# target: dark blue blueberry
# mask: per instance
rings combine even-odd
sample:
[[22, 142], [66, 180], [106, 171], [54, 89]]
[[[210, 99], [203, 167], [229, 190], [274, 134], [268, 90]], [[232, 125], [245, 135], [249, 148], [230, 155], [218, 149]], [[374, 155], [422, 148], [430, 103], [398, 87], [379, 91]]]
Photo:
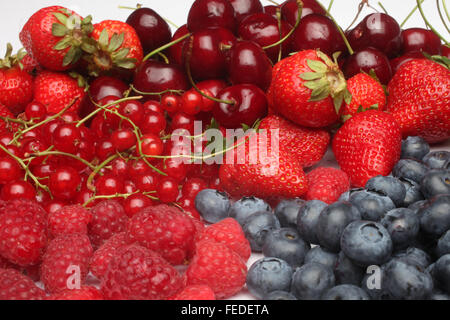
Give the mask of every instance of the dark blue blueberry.
[[289, 292], [277, 290], [278, 291], [273, 291], [269, 293], [262, 298], [262, 300], [297, 300], [297, 299], [294, 295]]
[[402, 141], [401, 154], [401, 159], [411, 158], [421, 160], [430, 152], [430, 147], [428, 143], [421, 137], [417, 136], [410, 136]]
[[404, 259], [415, 262], [416, 263], [420, 265], [421, 267], [426, 268], [431, 264], [431, 258], [425, 251], [415, 247], [410, 247], [405, 250], [400, 251], [395, 253], [393, 256], [395, 258]]
[[413, 240], [415, 240], [420, 230], [420, 220], [418, 216], [415, 212], [410, 209], [404, 208], [398, 208], [390, 211], [386, 214], [380, 222], [388, 231], [390, 235], [395, 248], [398, 249], [406, 248], [410, 245]]
[[263, 200], [252, 196], [253, 197], [244, 197], [232, 204], [230, 208], [228, 213], [230, 217], [235, 218], [242, 226], [246, 218], [254, 213], [266, 211], [267, 212], [273, 212], [269, 204]]
[[345, 192], [339, 197], [338, 201], [343, 202], [349, 202], [350, 200], [350, 198], [354, 193], [359, 192], [365, 190], [364, 188], [354, 188]]
[[317, 263], [322, 264], [332, 269], [334, 269], [335, 266], [338, 258], [338, 254], [330, 252], [326, 250], [319, 246], [315, 246], [307, 253], [305, 259], [304, 263], [306, 264], [313, 263]]
[[429, 169], [427, 165], [422, 162], [412, 159], [400, 159], [394, 167], [392, 173], [394, 177], [401, 178], [406, 178], [414, 181], [420, 183], [425, 175]]
[[429, 300], [444, 301], [449, 301], [450, 299], [450, 294], [447, 294], [437, 289], [435, 289], [429, 298]]
[[384, 289], [394, 300], [422, 300], [428, 298], [431, 294], [433, 290], [433, 280], [430, 274], [418, 264], [406, 259], [395, 258], [388, 262], [383, 273], [383, 282], [382, 282]]
[[437, 285], [438, 285], [440, 289], [444, 291], [445, 293], [450, 294], [450, 254], [446, 254], [441, 257], [437, 260], [433, 269], [433, 276]]
[[270, 231], [276, 229], [280, 228], [280, 224], [276, 216], [270, 212], [265, 211], [261, 212], [257, 212], [252, 214], [245, 219], [243, 225], [243, 229], [244, 233], [250, 244], [252, 251], [257, 252], [261, 252], [267, 235]]
[[428, 165], [430, 169], [436, 169], [443, 168], [445, 164], [449, 159], [450, 161], [450, 152], [448, 151], [433, 151], [428, 154], [423, 158], [423, 162]]
[[372, 191], [389, 197], [397, 207], [402, 205], [406, 195], [406, 189], [403, 183], [400, 182], [397, 178], [389, 176], [385, 177], [380, 175], [371, 179], [367, 182], [365, 187], [368, 191]]
[[438, 241], [436, 249], [436, 254], [437, 252], [438, 257], [440, 257], [446, 254], [450, 254], [450, 228]]
[[353, 221], [362, 219], [360, 213], [355, 206], [348, 202], [337, 202], [327, 206], [321, 213], [317, 225], [317, 235], [320, 245], [329, 251], [337, 253], [339, 252], [341, 247], [340, 243], [341, 235], [346, 226]]
[[228, 217], [228, 211], [230, 207], [230, 200], [227, 194], [213, 189], [204, 189], [198, 193], [195, 199], [195, 206], [197, 210], [206, 222], [211, 223], [215, 223], [220, 221]]
[[410, 205], [419, 201], [424, 200], [424, 197], [420, 190], [420, 185], [414, 181], [413, 181], [409, 179], [405, 179], [401, 178], [403, 179], [399, 179], [404, 185], [406, 189], [406, 193], [405, 198], [403, 201], [403, 206], [406, 207], [410, 206]]
[[429, 171], [425, 176], [421, 184], [421, 191], [424, 196], [428, 199], [432, 198], [438, 195], [445, 194], [450, 194], [450, 171], [446, 169], [435, 169]]
[[448, 159], [443, 166], [443, 170], [444, 169], [450, 170], [450, 159]]
[[440, 195], [430, 200], [429, 204], [425, 207], [419, 211], [420, 220], [421, 228], [426, 234], [431, 236], [435, 238], [440, 238], [446, 231], [450, 229], [450, 195]]
[[351, 223], [346, 227], [342, 235], [341, 242], [342, 250], [344, 254], [358, 265], [362, 266], [379, 265], [385, 263], [391, 256], [393, 248], [393, 244], [390, 236], [388, 232], [381, 224], [370, 221], [363, 221], [359, 220]]
[[310, 249], [310, 245], [303, 240], [295, 229], [289, 228], [273, 229], [267, 234], [264, 245], [262, 249], [263, 254], [267, 257], [274, 257], [279, 258], [285, 261], [295, 268], [303, 265], [306, 254]]
[[361, 215], [362, 219], [372, 221], [378, 221], [389, 211], [396, 207], [392, 200], [387, 196], [377, 193], [370, 191], [363, 190], [359, 192], [354, 193], [350, 198], [350, 202], [358, 209]]
[[413, 212], [418, 213], [420, 209], [424, 208], [427, 204], [428, 206], [428, 200], [420, 200], [408, 206], [408, 209], [411, 209]]
[[305, 203], [300, 209], [298, 213], [297, 222], [297, 229], [301, 237], [306, 241], [312, 244], [319, 244], [316, 233], [317, 233], [317, 225], [320, 214], [327, 206], [325, 202], [318, 200], [312, 200]]
[[341, 251], [340, 253], [334, 269], [334, 272], [337, 284], [345, 284], [360, 285], [361, 282], [364, 276], [365, 272], [364, 268], [357, 265], [353, 262]]
[[308, 263], [299, 268], [297, 268], [293, 275], [291, 286], [291, 292], [300, 300], [319, 300], [324, 293], [329, 289], [335, 286], [335, 278], [332, 269], [321, 264], [317, 263]]
[[278, 258], [265, 258], [258, 260], [249, 268], [246, 279], [247, 287], [250, 293], [257, 298], [260, 299], [271, 292], [280, 290], [283, 291], [290, 291], [291, 282], [294, 271], [288, 263]]
[[368, 294], [361, 288], [355, 285], [347, 284], [341, 284], [330, 289], [322, 295], [322, 300], [371, 300]]
[[296, 228], [298, 214], [300, 208], [304, 205], [305, 201], [301, 199], [293, 199], [291, 200], [283, 200], [279, 203], [275, 209], [275, 214], [279, 220], [282, 227]]

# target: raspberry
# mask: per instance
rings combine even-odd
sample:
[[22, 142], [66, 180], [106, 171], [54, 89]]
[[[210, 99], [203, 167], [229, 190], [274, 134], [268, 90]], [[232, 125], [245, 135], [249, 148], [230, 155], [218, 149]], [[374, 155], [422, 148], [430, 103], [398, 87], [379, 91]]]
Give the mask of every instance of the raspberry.
[[127, 244], [127, 236], [125, 232], [120, 233], [116, 234], [110, 238], [99, 248], [94, 252], [91, 263], [90, 268], [91, 273], [99, 279], [103, 277], [106, 271], [108, 265], [110, 261], [117, 249]]
[[91, 215], [90, 212], [80, 205], [68, 205], [70, 206], [65, 206], [58, 210], [54, 212], [50, 212], [48, 215], [48, 226], [51, 237], [55, 237], [64, 234], [72, 234], [76, 233], [87, 234], [87, 226], [91, 219]]
[[213, 241], [202, 241], [197, 243], [196, 252], [193, 259], [186, 272], [188, 285], [195, 285], [202, 284], [210, 286], [218, 299], [224, 299], [234, 295], [242, 289], [246, 281], [247, 269], [246, 265], [239, 255], [224, 244]]
[[137, 242], [141, 245], [149, 249], [157, 252], [170, 263], [175, 265], [184, 263], [189, 258], [194, 246], [194, 240], [196, 232], [195, 226], [191, 218], [175, 208], [167, 205], [159, 205], [152, 207], [147, 207], [131, 218], [127, 230], [128, 240], [131, 242]]
[[158, 254], [146, 248], [134, 244], [120, 248], [112, 258], [109, 264], [101, 283], [101, 289], [106, 299], [113, 300], [159, 300], [172, 296], [181, 290], [185, 285], [185, 278], [172, 266]]
[[45, 293], [43, 290], [36, 286], [34, 282], [29, 278], [18, 271], [14, 269], [0, 269], [0, 300], [41, 300], [45, 298]]
[[205, 285], [191, 285], [186, 287], [182, 290], [182, 291], [178, 293], [169, 300], [216, 300], [216, 298], [214, 292], [209, 286]]
[[35, 201], [27, 199], [14, 199], [16, 200], [5, 201], [1, 201], [3, 202], [0, 206], [0, 215], [3, 213], [8, 213], [14, 212], [18, 215], [23, 216], [32, 217], [35, 219], [45, 228], [47, 227], [47, 213], [42, 206]]
[[346, 173], [338, 169], [332, 168], [320, 167], [313, 170], [307, 174], [309, 189], [306, 195], [306, 200], [320, 200], [329, 204], [336, 202], [340, 198], [341, 194], [349, 190], [350, 186], [350, 181]]
[[79, 234], [69, 234], [58, 236], [50, 242], [44, 255], [41, 267], [41, 280], [44, 284], [47, 290], [51, 293], [56, 293], [69, 288], [68, 285], [77, 284], [77, 279], [82, 285], [87, 275], [89, 264], [93, 251], [91, 244], [87, 235]]
[[100, 290], [94, 287], [90, 286], [83, 286], [79, 289], [74, 289], [72, 290], [68, 289], [56, 294], [50, 296], [45, 300], [103, 300], [103, 296]]
[[117, 200], [105, 200], [100, 202], [92, 208], [91, 212], [92, 214], [92, 219], [89, 225], [89, 235], [93, 246], [98, 248], [100, 246], [108, 239], [115, 234], [126, 230], [126, 225], [128, 218], [122, 205]]
[[247, 261], [251, 254], [251, 248], [249, 243], [245, 236], [241, 226], [235, 219], [231, 218], [227, 218], [217, 223], [211, 225], [206, 228], [200, 236], [200, 240], [211, 240], [222, 243], [226, 245], [231, 249], [240, 255], [243, 260]]

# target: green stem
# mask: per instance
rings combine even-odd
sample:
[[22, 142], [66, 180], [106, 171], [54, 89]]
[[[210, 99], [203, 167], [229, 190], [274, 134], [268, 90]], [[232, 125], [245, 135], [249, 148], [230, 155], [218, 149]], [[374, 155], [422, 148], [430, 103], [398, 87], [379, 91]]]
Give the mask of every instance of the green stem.
[[378, 2], [378, 4], [384, 12], [386, 14], [388, 14], [388, 12], [381, 2]]
[[440, 1], [438, 0], [436, 0], [436, 3], [439, 15], [442, 22], [448, 33], [450, 33], [450, 30], [446, 22], [442, 13], [442, 11], [440, 5]]
[[117, 154], [113, 154], [115, 155], [112, 155], [106, 159], [95, 168], [88, 177], [86, 185], [88, 189], [94, 192], [96, 191], [94, 186], [93, 181], [95, 177], [100, 171], [103, 168], [111, 162], [119, 157], [119, 155]]
[[[418, 6], [417, 4], [414, 8], [408, 15], [400, 25], [400, 27], [403, 27], [410, 18], [415, 12], [418, 8]], [[420, 0], [420, 3], [423, 3], [424, 0]]]
[[423, 9], [421, 5], [421, 0], [416, 0], [417, 2], [418, 8], [421, 15], [426, 25], [446, 44], [449, 44], [445, 38], [430, 24], [424, 13]]
[[75, 159], [79, 161], [88, 167], [94, 170], [97, 167], [84, 159], [73, 154], [57, 151], [42, 151], [44, 152], [33, 153], [29, 155], [32, 157], [37, 157], [55, 155], [64, 156], [69, 157]]
[[450, 21], [450, 15], [448, 10], [447, 9], [446, 3], [445, 1], [447, 0], [442, 0], [442, 4], [443, 4], [444, 11], [446, 14], [448, 20]]
[[351, 23], [347, 28], [346, 31], [348, 30], [355, 24], [359, 17], [364, 7], [367, 3], [367, 2], [363, 0], [359, 3], [358, 8], [357, 14], [354, 19]]
[[130, 89], [136, 93], [145, 96], [143, 95], [148, 95], [161, 96], [167, 93], [171, 93], [180, 94], [184, 93], [184, 90], [173, 90], [169, 89], [159, 92], [144, 92], [137, 89], [131, 83], [130, 88]]
[[331, 0], [329, 5], [328, 8], [328, 12], [330, 12], [332, 8], [334, 1], [335, 0]]
[[144, 57], [143, 62], [147, 61], [149, 59], [156, 54], [165, 50], [170, 47], [183, 41], [188, 38], [191, 34], [189, 33], [175, 40], [170, 42], [163, 46], [154, 50], [148, 54]]
[[272, 0], [266, 0], [276, 6], [280, 6], [280, 4]]
[[169, 64], [170, 62], [167, 56], [164, 54], [160, 52], [157, 54], [163, 59], [166, 64]]

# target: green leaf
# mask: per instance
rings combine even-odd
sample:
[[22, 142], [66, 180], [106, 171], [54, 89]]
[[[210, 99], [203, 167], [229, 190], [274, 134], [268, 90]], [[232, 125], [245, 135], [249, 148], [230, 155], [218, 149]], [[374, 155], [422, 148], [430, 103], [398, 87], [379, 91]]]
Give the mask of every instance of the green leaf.
[[335, 64], [338, 64], [338, 58], [340, 57], [341, 53], [341, 51], [340, 51], [333, 53], [333, 54], [332, 56]]
[[56, 36], [57, 37], [63, 37], [67, 34], [68, 30], [64, 25], [58, 23], [54, 23], [52, 26], [52, 35]]
[[54, 12], [53, 14], [62, 25], [67, 26], [68, 21], [68, 17], [67, 16], [63, 14], [58, 12]]
[[111, 38], [108, 48], [109, 53], [110, 52], [114, 52], [119, 49], [122, 44], [123, 44], [124, 38], [124, 33], [122, 33], [119, 35], [115, 33]]
[[341, 121], [344, 122], [348, 121], [351, 117], [352, 119], [352, 115], [344, 115], [341, 117]]
[[333, 100], [334, 105], [336, 113], [337, 114], [339, 114], [344, 100], [344, 94], [338, 94]]
[[347, 88], [344, 92], [344, 100], [347, 105], [351, 104], [351, 102], [353, 98], [349, 90]]
[[300, 75], [300, 78], [306, 81], [317, 80], [325, 76], [325, 74], [316, 72], [307, 72]]
[[327, 67], [325, 64], [319, 61], [313, 60], [308, 59], [307, 62], [308, 66], [314, 71], [320, 73], [326, 73], [328, 68]]
[[244, 132], [249, 130], [250, 128], [251, 127], [244, 123], [241, 123], [242, 129], [243, 127]]
[[115, 60], [121, 60], [125, 59], [128, 55], [130, 51], [130, 49], [128, 48], [123, 48], [118, 51], [113, 53], [112, 55]]
[[97, 49], [96, 50], [96, 46], [86, 42], [83, 42], [81, 45], [81, 49], [85, 52], [89, 54], [91, 54], [95, 53]]
[[69, 47], [71, 46], [71, 38], [69, 37], [65, 37], [56, 44], [53, 48], [53, 49], [58, 50], [64, 50]]
[[92, 19], [93, 19], [91, 15], [89, 15], [82, 20], [82, 25], [87, 25], [92, 23]]
[[326, 87], [321, 87], [318, 89], [312, 91], [311, 98], [308, 100], [312, 102], [319, 101], [326, 99], [330, 94], [330, 88], [325, 86]]
[[136, 59], [123, 59], [125, 60], [117, 61], [115, 64], [119, 67], [126, 69], [134, 69], [136, 66]]
[[105, 27], [100, 34], [98, 42], [102, 48], [107, 48], [108, 46], [109, 41], [109, 37], [107, 29]]
[[76, 62], [77, 61], [78, 61], [81, 56], [81, 51], [76, 47], [71, 47], [70, 49], [65, 56], [63, 60], [63, 65], [64, 67]]
[[381, 83], [374, 69], [372, 67], [369, 71], [369, 76], [371, 77], [379, 83]]
[[326, 54], [319, 50], [316, 51], [318, 56], [324, 61], [327, 66], [331, 66], [334, 65], [333, 61], [331, 61], [331, 60]]

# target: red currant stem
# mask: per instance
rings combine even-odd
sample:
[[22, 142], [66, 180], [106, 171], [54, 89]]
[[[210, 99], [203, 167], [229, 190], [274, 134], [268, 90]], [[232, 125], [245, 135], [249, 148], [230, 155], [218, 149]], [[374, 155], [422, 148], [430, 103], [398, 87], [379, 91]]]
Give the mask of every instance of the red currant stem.
[[31, 157], [36, 157], [47, 156], [56, 155], [69, 157], [75, 159], [79, 161], [85, 165], [92, 169], [94, 169], [97, 167], [94, 165], [82, 158], [73, 154], [63, 152], [59, 151], [42, 151], [44, 152], [39, 152], [30, 154]]
[[168, 140], [175, 136], [182, 137], [186, 137], [192, 140], [203, 137], [205, 134], [205, 132], [202, 132], [204, 133], [194, 136], [178, 134], [170, 134], [165, 136], [160, 139], [162, 140]]
[[170, 62], [167, 56], [160, 52], [157, 54], [163, 59], [166, 64], [169, 64]]
[[328, 12], [330, 12], [332, 8], [334, 1], [335, 0], [331, 0], [329, 5], [328, 8]]
[[[418, 5], [416, 5], [412, 11], [411, 11], [400, 25], [400, 27], [403, 27], [406, 23], [408, 21], [418, 8]], [[424, 3], [422, 2], [426, 0], [420, 0], [420, 3]]]
[[298, 12], [298, 16], [296, 22], [294, 26], [285, 37], [284, 37], [278, 41], [270, 45], [263, 47], [264, 50], [271, 49], [269, 48], [275, 47], [282, 44], [283, 43], [292, 35], [299, 25], [300, 23], [303, 10], [303, 3], [301, 0], [297, 0]]
[[87, 188], [92, 191], [95, 192], [95, 187], [93, 183], [93, 181], [95, 177], [100, 171], [100, 170], [106, 166], [111, 162], [119, 157], [118, 154], [114, 154], [112, 155], [106, 159], [95, 168], [88, 177], [86, 184]]
[[419, 11], [425, 23], [431, 30], [432, 31], [446, 44], [448, 45], [449, 44], [445, 38], [430, 24], [424, 13], [420, 0], [417, 0], [417, 3]]
[[167, 49], [168, 48], [172, 47], [172, 46], [181, 42], [188, 38], [191, 34], [189, 33], [185, 35], [164, 45], [154, 50], [148, 54], [144, 57], [143, 62], [147, 61], [149, 59], [153, 56]]
[[386, 14], [388, 14], [388, 12], [381, 2], [378, 2], [378, 4], [384, 12]]
[[0, 119], [7, 123], [8, 125], [8, 122], [21, 124], [25, 126], [27, 126], [34, 123], [31, 121], [33, 120], [27, 121], [20, 119], [15, 119], [7, 117], [1, 116], [0, 115]]
[[436, 0], [436, 3], [438, 11], [440, 18], [448, 33], [450, 33], [450, 30], [444, 18], [440, 5], [440, 1], [438, 0]]
[[161, 96], [167, 93], [171, 93], [180, 94], [184, 93], [184, 90], [173, 90], [169, 89], [159, 92], [144, 92], [137, 89], [131, 84], [130, 87], [131, 90], [138, 94], [143, 95], [155, 95]]

